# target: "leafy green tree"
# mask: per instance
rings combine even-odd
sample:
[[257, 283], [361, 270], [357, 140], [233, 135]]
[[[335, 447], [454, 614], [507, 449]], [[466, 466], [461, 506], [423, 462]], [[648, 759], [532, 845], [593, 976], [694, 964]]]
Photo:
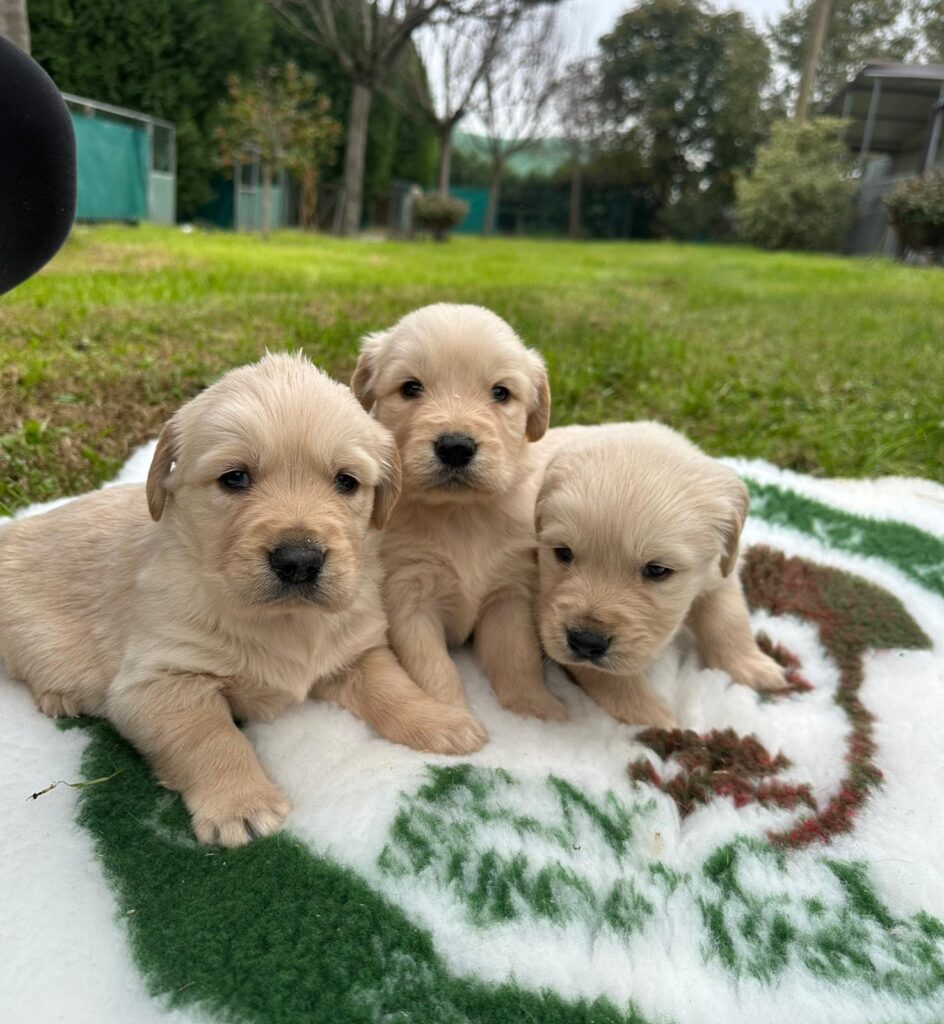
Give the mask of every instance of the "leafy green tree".
[[251, 75], [267, 51], [270, 25], [269, 15], [259, 0], [29, 0], [33, 54], [63, 91], [145, 112], [176, 123], [178, 157], [177, 180], [179, 213], [185, 218], [193, 216], [200, 205], [211, 196], [210, 182], [216, 157], [213, 132], [226, 91], [228, 75]]
[[753, 175], [739, 180], [737, 188], [737, 231], [744, 240], [768, 249], [835, 250], [840, 246], [854, 216], [854, 199], [858, 186], [851, 174], [851, 157], [846, 146], [840, 141], [841, 121], [832, 117], [800, 123], [784, 120], [774, 125], [769, 142], [759, 150]]
[[291, 170], [302, 181], [303, 222], [312, 223], [319, 167], [332, 156], [340, 134], [340, 126], [330, 115], [330, 101], [318, 92], [318, 84], [315, 75], [299, 71], [296, 65], [289, 63], [283, 68], [272, 68], [257, 73], [250, 82], [242, 82], [233, 75], [229, 82], [229, 95], [216, 130], [222, 165], [233, 167], [234, 181], [238, 180], [239, 167], [248, 153], [259, 154], [263, 186], [262, 235], [268, 235], [271, 225], [271, 186], [275, 174], [282, 169]]
[[909, 56], [927, 63], [944, 63], [944, 0], [908, 0], [908, 17], [916, 42], [914, 52]]
[[735, 175], [751, 167], [756, 148], [768, 130], [770, 110], [764, 99], [771, 77], [770, 56], [765, 42], [738, 11], [718, 12], [702, 0], [640, 0], [619, 19], [611, 32], [600, 40], [601, 106], [612, 133], [625, 137], [630, 130], [648, 171], [654, 203], [664, 230], [673, 228], [671, 207], [684, 199], [687, 205], [710, 202], [714, 213], [708, 220], [720, 223], [724, 209], [732, 203]]
[[[833, 0], [825, 41], [813, 90], [814, 101], [829, 99], [867, 60], [880, 59], [896, 61], [909, 59], [915, 44], [915, 33], [905, 22], [906, 0]], [[787, 10], [771, 28], [771, 42], [776, 59], [786, 67], [791, 77], [790, 92], [799, 79], [806, 56], [806, 49], [811, 32], [816, 0], [788, 0]]]

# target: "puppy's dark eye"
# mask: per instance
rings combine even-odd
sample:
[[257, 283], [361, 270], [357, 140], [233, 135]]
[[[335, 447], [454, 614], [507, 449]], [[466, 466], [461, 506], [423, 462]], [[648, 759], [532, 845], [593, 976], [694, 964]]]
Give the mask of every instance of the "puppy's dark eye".
[[642, 576], [646, 579], [657, 581], [665, 579], [672, 575], [673, 571], [672, 569], [657, 563], [649, 563], [642, 569]]
[[418, 397], [423, 391], [423, 385], [418, 380], [410, 379], [405, 382], [401, 385], [400, 392], [403, 397], [409, 399]]
[[225, 489], [235, 491], [248, 489], [251, 485], [251, 478], [249, 473], [244, 470], [232, 470], [221, 475], [218, 479], [219, 484]]
[[350, 474], [344, 473], [339, 473], [335, 479], [335, 486], [338, 491], [343, 494], [351, 494], [357, 491], [360, 485], [358, 480]]
[[508, 388], [502, 385], [495, 385], [491, 390], [492, 399], [501, 404], [506, 402], [510, 399], [511, 394]]
[[558, 561], [565, 564], [570, 564], [573, 560], [573, 552], [569, 547], [563, 546], [554, 548], [554, 554]]

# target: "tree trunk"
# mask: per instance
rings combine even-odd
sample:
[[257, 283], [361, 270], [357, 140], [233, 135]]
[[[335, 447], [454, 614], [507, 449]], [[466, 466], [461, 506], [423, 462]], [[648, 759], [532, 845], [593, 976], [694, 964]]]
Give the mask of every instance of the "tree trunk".
[[315, 230], [317, 226], [316, 220], [318, 183], [317, 168], [310, 166], [305, 169], [301, 179], [300, 212], [299, 218], [301, 227], [306, 230]]
[[31, 50], [27, 4], [27, 0], [0, 0], [0, 37], [4, 37], [28, 54]]
[[267, 164], [263, 164], [262, 169], [263, 188], [262, 201], [262, 218], [261, 233], [263, 238], [268, 238], [271, 228], [271, 180], [272, 174], [271, 169]]
[[490, 183], [487, 208], [483, 230], [484, 235], [491, 236], [495, 230], [500, 192], [501, 180], [503, 173], [503, 166], [500, 165], [493, 170]]
[[794, 119], [799, 123], [805, 122], [819, 66], [821, 54], [831, 14], [831, 0], [816, 0], [811, 35], [801, 78]]
[[569, 236], [574, 239], [579, 238], [581, 233], [581, 203], [582, 169], [580, 158], [576, 158], [572, 161], [569, 218]]
[[371, 87], [354, 81], [352, 92], [345, 149], [344, 176], [343, 184], [344, 192], [343, 208], [339, 233], [346, 236], [356, 234], [360, 227], [362, 213], [366, 147], [369, 115], [373, 95]]
[[239, 199], [241, 172], [242, 164], [236, 156], [233, 162], [233, 221], [232, 226], [234, 231], [238, 231], [240, 226], [239, 221]]
[[452, 126], [443, 129], [440, 135], [438, 182], [439, 193], [444, 196], [449, 195], [451, 173], [452, 137]]

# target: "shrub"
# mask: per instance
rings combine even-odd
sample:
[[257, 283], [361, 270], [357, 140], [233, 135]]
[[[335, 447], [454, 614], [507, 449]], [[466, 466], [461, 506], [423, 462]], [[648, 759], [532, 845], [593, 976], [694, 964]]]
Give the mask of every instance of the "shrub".
[[857, 182], [851, 177], [851, 155], [840, 140], [841, 123], [838, 119], [821, 118], [801, 124], [784, 121], [774, 125], [769, 142], [759, 150], [753, 176], [738, 181], [736, 215], [738, 234], [742, 239], [768, 249], [837, 250], [852, 223]]
[[905, 250], [931, 250], [938, 260], [944, 255], [944, 167], [904, 181], [897, 185], [885, 199], [891, 224], [896, 230]]
[[416, 196], [413, 202], [413, 219], [416, 226], [431, 231], [436, 241], [445, 241], [450, 229], [461, 223], [468, 212], [469, 207], [467, 203], [454, 197], [437, 193], [426, 193]]

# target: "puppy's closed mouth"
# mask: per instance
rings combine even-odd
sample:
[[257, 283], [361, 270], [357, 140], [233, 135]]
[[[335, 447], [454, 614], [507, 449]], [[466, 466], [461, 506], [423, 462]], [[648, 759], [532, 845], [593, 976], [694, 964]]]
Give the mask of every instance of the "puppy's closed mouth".
[[329, 600], [323, 589], [319, 584], [300, 584], [296, 585], [282, 584], [273, 589], [266, 599], [266, 603], [281, 603], [296, 602], [316, 604], [325, 604]]
[[578, 655], [568, 652], [566, 656], [553, 659], [563, 666], [591, 666], [603, 672], [611, 672], [615, 671], [609, 656], [594, 656]]
[[426, 489], [457, 493], [485, 490], [479, 474], [469, 467], [460, 467], [454, 468], [442, 466], [435, 466], [428, 471], [422, 484]]
[[479, 483], [474, 473], [465, 469], [443, 469], [436, 474], [432, 481], [433, 486], [448, 490], [460, 490], [477, 489]]

